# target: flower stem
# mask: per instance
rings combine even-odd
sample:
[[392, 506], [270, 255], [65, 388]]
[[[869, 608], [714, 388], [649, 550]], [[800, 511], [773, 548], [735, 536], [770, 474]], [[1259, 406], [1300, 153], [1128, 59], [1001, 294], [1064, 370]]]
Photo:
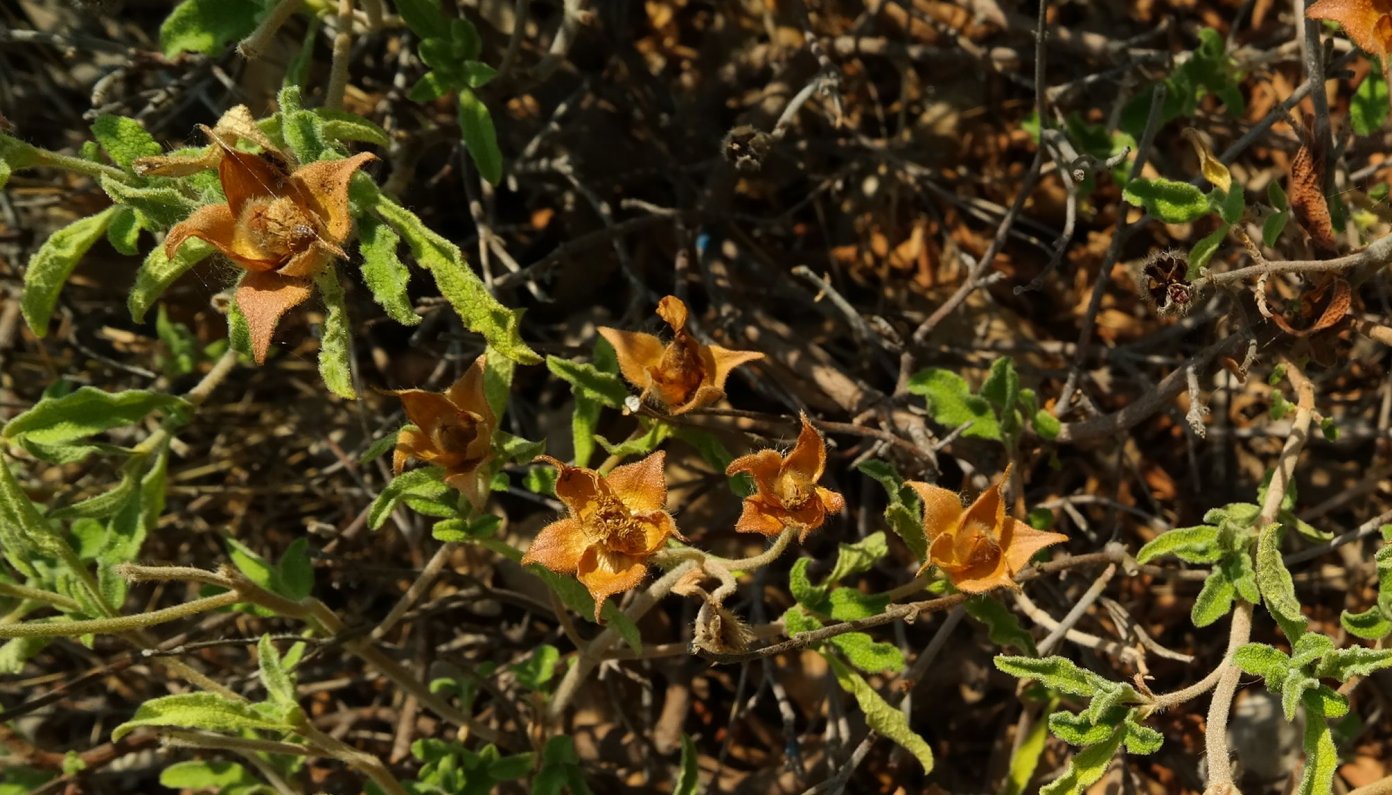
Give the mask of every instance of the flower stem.
[[236, 592], [228, 592], [159, 610], [127, 616], [89, 620], [62, 622], [30, 622], [0, 626], [0, 638], [39, 637], [72, 637], [90, 634], [116, 634], [151, 626], [231, 605], [242, 598]]

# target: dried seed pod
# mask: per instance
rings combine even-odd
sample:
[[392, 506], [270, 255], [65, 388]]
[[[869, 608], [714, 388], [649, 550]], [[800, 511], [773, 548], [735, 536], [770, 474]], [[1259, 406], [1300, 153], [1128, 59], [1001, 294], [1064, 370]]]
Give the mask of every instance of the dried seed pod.
[[1178, 250], [1170, 249], [1153, 252], [1142, 264], [1140, 282], [1147, 296], [1160, 314], [1176, 314], [1188, 311], [1192, 303], [1193, 287], [1187, 276], [1189, 264], [1186, 255]]

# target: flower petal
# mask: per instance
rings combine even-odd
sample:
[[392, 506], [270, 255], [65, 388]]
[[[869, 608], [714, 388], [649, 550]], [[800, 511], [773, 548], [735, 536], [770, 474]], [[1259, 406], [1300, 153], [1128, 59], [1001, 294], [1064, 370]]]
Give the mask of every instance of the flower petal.
[[656, 309], [656, 314], [668, 324], [675, 332], [680, 333], [685, 331], [688, 321], [689, 314], [687, 305], [680, 299], [673, 295], [668, 295], [660, 300]]
[[707, 377], [710, 385], [723, 391], [726, 382], [731, 371], [736, 367], [749, 362], [764, 359], [765, 355], [761, 352], [731, 350], [717, 345], [703, 346], [703, 356], [707, 361]]
[[956, 576], [949, 575], [955, 587], [961, 592], [974, 594], [986, 592], [1001, 587], [1018, 588], [1011, 576], [1003, 557], [996, 561], [994, 566], [981, 565], [965, 570], [960, 574]]
[[221, 148], [222, 156], [218, 165], [219, 180], [233, 214], [239, 216], [247, 202], [258, 197], [276, 197], [284, 195], [287, 176], [282, 165], [270, 156], [241, 151], [235, 148], [237, 135], [203, 127], [213, 146]]
[[976, 499], [965, 511], [960, 520], [960, 526], [965, 529], [973, 529], [986, 534], [995, 539], [999, 539], [1006, 515], [1006, 509], [1003, 490], [1010, 473], [1008, 466], [1006, 472], [988, 489], [980, 494]]
[[339, 259], [346, 259], [347, 255], [340, 247], [330, 244], [320, 239], [315, 239], [306, 248], [293, 254], [277, 269], [282, 275], [306, 279], [314, 277], [330, 263]]
[[1348, 36], [1362, 49], [1371, 54], [1383, 57], [1389, 53], [1387, 43], [1378, 33], [1379, 24], [1385, 14], [1376, 8], [1376, 4], [1367, 0], [1320, 0], [1306, 7], [1306, 18], [1313, 20], [1326, 20], [1338, 22]]
[[264, 272], [250, 271], [243, 276], [236, 290], [235, 297], [236, 303], [246, 320], [250, 332], [253, 356], [258, 364], [264, 363], [274, 331], [284, 313], [308, 299], [312, 292], [311, 284], [306, 281], [284, 277], [269, 271]]
[[602, 490], [607, 491], [607, 487], [602, 484], [598, 475], [594, 470], [572, 466], [550, 456], [542, 455], [533, 460], [548, 463], [557, 469], [559, 474], [555, 486], [556, 495], [583, 525], [595, 523]]
[[802, 425], [797, 441], [782, 463], [781, 472], [792, 474], [800, 480], [809, 484], [818, 481], [824, 472], [826, 459], [826, 450], [823, 438], [811, 424], [807, 416], [804, 412], [800, 417]]
[[845, 507], [845, 498], [839, 493], [820, 486], [816, 488], [817, 497], [821, 502], [825, 510], [829, 514], [839, 514]]
[[686, 413], [695, 409], [711, 406], [721, 401], [725, 397], [725, 393], [720, 389], [713, 386], [703, 385], [698, 388], [686, 402], [678, 406], [668, 406], [669, 413], [676, 416]]
[[665, 506], [667, 489], [664, 472], [665, 452], [658, 450], [640, 461], [616, 467], [604, 479], [615, 496], [632, 512], [636, 513], [662, 510]]
[[926, 539], [930, 544], [942, 533], [956, 527], [963, 513], [963, 508], [960, 497], [957, 493], [936, 485], [920, 482], [910, 481], [906, 483], [919, 497], [923, 504], [923, 525]]
[[772, 495], [783, 459], [775, 450], [765, 449], [735, 459], [727, 466], [726, 475], [731, 476], [740, 473], [749, 473], [754, 479], [757, 492], [763, 495]]
[[398, 434], [393, 457], [393, 473], [400, 474], [408, 460], [414, 459], [426, 462], [434, 461], [435, 452], [429, 444], [427, 437], [417, 428], [403, 428]]
[[611, 595], [632, 589], [641, 583], [646, 574], [647, 567], [642, 560], [625, 554], [610, 552], [592, 545], [584, 551], [577, 564], [577, 578], [590, 592], [595, 602], [595, 621], [599, 622], [605, 600]]
[[582, 555], [588, 546], [584, 532], [576, 520], [569, 518], [565, 518], [551, 523], [540, 531], [521, 560], [522, 564], [538, 563], [553, 571], [568, 573], [576, 571]]
[[448, 470], [443, 480], [449, 486], [460, 492], [470, 503], [476, 509], [482, 508], [490, 491], [489, 484], [484, 481], [480, 467], [481, 462], [474, 462], [473, 464]]
[[444, 394], [418, 389], [404, 389], [391, 392], [400, 399], [408, 419], [417, 426], [428, 440], [442, 423], [454, 421], [457, 416], [457, 409]]
[[657, 366], [661, 359], [664, 347], [660, 339], [653, 335], [640, 332], [629, 332], [607, 327], [599, 327], [598, 331], [615, 350], [620, 370], [625, 379], [638, 390], [646, 391], [651, 385], [649, 369]]
[[1036, 530], [1025, 523], [1007, 517], [1002, 534], [1002, 543], [1005, 547], [1005, 557], [1012, 573], [1017, 573], [1026, 568], [1034, 555], [1041, 550], [1053, 545], [1066, 542], [1068, 537], [1060, 533]]
[[239, 233], [235, 217], [227, 204], [215, 204], [201, 207], [171, 229], [164, 242], [166, 256], [172, 258], [187, 239], [194, 238], [205, 240], [246, 270], [253, 271], [264, 271], [273, 270], [277, 263], [267, 258]]
[[753, 497], [744, 499], [742, 512], [735, 526], [737, 532], [758, 533], [768, 536], [777, 536], [786, 524], [777, 514], [782, 512], [773, 509], [763, 501]]
[[468, 451], [470, 456], [479, 456], [486, 453], [491, 442], [492, 432], [497, 424], [497, 419], [486, 397], [485, 386], [486, 359], [484, 355], [480, 355], [455, 383], [446, 390], [445, 395], [457, 409], [478, 415], [484, 428]]
[[292, 195], [296, 202], [317, 215], [323, 226], [323, 235], [335, 246], [342, 245], [352, 232], [353, 223], [348, 200], [348, 189], [353, 175], [366, 163], [376, 159], [372, 153], [364, 152], [345, 159], [319, 161], [303, 166], [290, 175], [289, 181], [294, 191]]

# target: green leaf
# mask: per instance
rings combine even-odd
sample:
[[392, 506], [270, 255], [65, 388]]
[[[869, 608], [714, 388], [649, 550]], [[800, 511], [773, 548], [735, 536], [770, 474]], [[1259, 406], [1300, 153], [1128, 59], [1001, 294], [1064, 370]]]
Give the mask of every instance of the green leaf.
[[463, 64], [463, 76], [466, 83], [470, 88], [478, 89], [492, 81], [497, 74], [497, 70], [482, 62], [470, 60]]
[[347, 399], [356, 399], [352, 381], [351, 334], [344, 292], [337, 275], [336, 267], [332, 265], [321, 270], [314, 280], [326, 308], [319, 358], [319, 371], [325, 383], [333, 393]]
[[858, 542], [851, 544], [839, 544], [838, 556], [831, 572], [823, 583], [827, 584], [835, 583], [852, 576], [870, 571], [874, 565], [888, 554], [888, 546], [884, 531], [876, 531]]
[[280, 656], [269, 635], [262, 635], [258, 643], [258, 655], [260, 676], [272, 703], [284, 710], [287, 720], [299, 709], [297, 700], [295, 684], [291, 676], [284, 667]]
[[1292, 665], [1297, 668], [1303, 668], [1331, 653], [1336, 648], [1333, 640], [1325, 635], [1311, 632], [1301, 636], [1293, 643], [1291, 655]]
[[1016, 678], [1037, 680], [1047, 688], [1066, 694], [1091, 697], [1115, 685], [1099, 675], [1081, 668], [1066, 658], [1055, 656], [1045, 658], [999, 655], [994, 658], [994, 663], [999, 670]]
[[1125, 720], [1126, 734], [1124, 743], [1128, 753], [1136, 755], [1147, 755], [1155, 753], [1162, 747], [1165, 738], [1160, 732], [1140, 724], [1136, 719], [1136, 710], [1129, 711]]
[[363, 258], [362, 274], [364, 282], [375, 300], [391, 318], [401, 324], [411, 326], [419, 324], [422, 319], [415, 311], [407, 290], [410, 279], [409, 270], [398, 256], [399, 237], [392, 227], [370, 215], [364, 215], [358, 219], [359, 248]]
[[466, 326], [482, 334], [493, 349], [519, 364], [538, 364], [543, 360], [520, 339], [518, 332], [520, 312], [506, 308], [489, 294], [480, 279], [467, 265], [458, 247], [431, 230], [414, 214], [378, 193], [374, 210], [405, 238], [417, 262], [432, 273], [442, 294], [454, 308]]
[[1233, 581], [1221, 570], [1214, 570], [1206, 579], [1191, 610], [1191, 621], [1197, 627], [1209, 626], [1230, 612], [1237, 590]]
[[1239, 223], [1245, 211], [1245, 193], [1240, 185], [1234, 184], [1231, 190], [1226, 193], [1214, 188], [1211, 197], [1215, 203], [1216, 208], [1222, 220], [1229, 224]]
[[[574, 578], [553, 572], [537, 563], [526, 567], [539, 577], [561, 600], [567, 608], [588, 620], [593, 620], [595, 609], [594, 600], [586, 588]], [[617, 608], [611, 599], [605, 603], [601, 616], [604, 622], [615, 629], [631, 649], [636, 653], [642, 652], [641, 634], [636, 624]]]
[[1374, 649], [1358, 646], [1332, 650], [1323, 656], [1316, 670], [1318, 677], [1332, 678], [1344, 682], [1354, 677], [1365, 677], [1376, 671], [1392, 667], [1392, 649]]
[[21, 442], [32, 442], [48, 450], [64, 448], [105, 430], [139, 422], [154, 411], [167, 412], [188, 409], [190, 404], [177, 396], [140, 390], [109, 393], [94, 387], [83, 387], [62, 397], [44, 399], [8, 422], [0, 433], [3, 438]]
[[1128, 182], [1123, 190], [1123, 198], [1130, 204], [1143, 207], [1153, 216], [1162, 222], [1175, 224], [1191, 222], [1207, 214], [1210, 209], [1208, 198], [1199, 188], [1186, 182], [1181, 182], [1160, 178], [1151, 179], [1137, 178]]
[[889, 594], [867, 594], [853, 588], [839, 587], [833, 589], [829, 595], [829, 614], [832, 619], [839, 621], [859, 620], [883, 613], [889, 602]]
[[1047, 721], [1050, 731], [1066, 743], [1082, 747], [1104, 742], [1122, 725], [1125, 713], [1123, 709], [1115, 708], [1105, 712], [1099, 721], [1088, 715], [1074, 713], [1064, 710], [1050, 714]]
[[565, 735], [558, 735], [548, 739], [542, 750], [542, 764], [532, 783], [531, 795], [562, 795], [563, 791], [570, 795], [593, 795], [583, 778], [583, 768], [575, 751], [573, 738]]
[[530, 690], [541, 691], [554, 676], [560, 659], [560, 653], [557, 648], [548, 644], [542, 644], [533, 650], [532, 654], [523, 662], [510, 666], [519, 683]]
[[313, 567], [308, 550], [309, 545], [308, 540], [302, 537], [296, 539], [289, 544], [277, 563], [276, 569], [279, 585], [279, 592], [291, 600], [299, 601], [309, 596], [313, 590], [314, 578]]
[[621, 408], [629, 394], [627, 388], [617, 375], [593, 365], [549, 355], [546, 359], [547, 368], [554, 375], [570, 384], [577, 397], [583, 393], [585, 397], [599, 402], [611, 408]]
[[1290, 213], [1287, 209], [1270, 215], [1263, 221], [1262, 230], [1262, 243], [1268, 247], [1274, 247], [1280, 237], [1290, 218]]
[[387, 518], [399, 503], [423, 505], [431, 501], [442, 501], [453, 491], [443, 481], [444, 471], [437, 467], [426, 467], [407, 471], [393, 478], [373, 502], [369, 509], [368, 518], [369, 529], [377, 530], [384, 524]]
[[456, 18], [449, 21], [449, 36], [454, 52], [460, 60], [469, 61], [477, 58], [482, 44], [481, 39], [474, 24], [466, 18]]
[[698, 762], [698, 754], [694, 744], [689, 736], [684, 731], [681, 736], [681, 755], [677, 777], [671, 795], [697, 795], [700, 791], [700, 784]]
[[926, 774], [932, 772], [934, 761], [931, 749], [921, 736], [913, 732], [905, 715], [882, 698], [863, 678], [833, 656], [826, 657], [839, 686], [855, 697], [871, 729], [900, 745], [917, 759]]
[[193, 203], [180, 191], [169, 185], [160, 185], [137, 187], [103, 174], [100, 180], [103, 190], [117, 203], [134, 209], [142, 218], [143, 226], [154, 229], [167, 229], [189, 216], [195, 209]]
[[246, 545], [229, 536], [224, 539], [228, 547], [229, 556], [236, 569], [257, 585], [267, 590], [276, 591], [277, 572], [270, 562]]
[[337, 109], [320, 107], [312, 110], [322, 121], [320, 130], [324, 138], [334, 141], [349, 141], [366, 143], [383, 148], [390, 146], [390, 138], [384, 128], [368, 119], [354, 113]]
[[442, 35], [447, 30], [448, 20], [442, 12], [440, 0], [394, 0], [394, 6], [407, 26], [418, 36], [422, 38]]
[[1379, 131], [1383, 125], [1389, 111], [1388, 88], [1386, 81], [1380, 69], [1374, 68], [1367, 74], [1359, 85], [1350, 101], [1349, 111], [1351, 126], [1355, 134], [1362, 136], [1369, 136]]
[[0, 152], [0, 190], [4, 189], [12, 175], [13, 171], [13, 167], [3, 156], [3, 152]]
[[24, 288], [21, 300], [21, 309], [27, 324], [36, 336], [42, 337], [46, 334], [50, 318], [56, 305], [60, 291], [81, 259], [93, 245], [105, 235], [108, 226], [117, 209], [113, 207], [101, 212], [78, 220], [53, 233], [30, 259], [24, 274]]
[[112, 732], [111, 738], [114, 743], [138, 727], [148, 726], [199, 729], [233, 734], [248, 730], [287, 733], [293, 731], [293, 726], [271, 718], [250, 704], [237, 701], [210, 692], [198, 692], [155, 698], [142, 704], [132, 719], [116, 727]]
[[1256, 557], [1256, 576], [1264, 605], [1280, 626], [1285, 635], [1292, 640], [1297, 640], [1305, 631], [1307, 620], [1301, 613], [1301, 607], [1295, 592], [1293, 580], [1282, 559], [1280, 544], [1283, 532], [1280, 524], [1273, 523], [1260, 532]]
[[1037, 656], [1036, 646], [1031, 635], [1024, 628], [1015, 614], [995, 598], [989, 595], [976, 595], [963, 604], [966, 612], [973, 618], [986, 626], [989, 638], [993, 644], [1003, 647], [1012, 646], [1023, 652], [1029, 657]]
[[492, 118], [487, 107], [471, 89], [460, 89], [458, 96], [460, 127], [465, 146], [478, 168], [481, 176], [491, 184], [498, 184], [502, 176], [503, 163]]
[[255, 0], [183, 0], [161, 24], [160, 39], [164, 55], [172, 58], [184, 50], [212, 55], [220, 52], [227, 44], [245, 38], [254, 30], [261, 7]]
[[241, 790], [234, 788], [249, 788], [259, 785], [258, 780], [241, 765], [234, 762], [210, 760], [197, 760], [172, 763], [162, 770], [159, 779], [161, 785], [173, 789], [215, 789], [224, 795], [230, 795]]
[[1283, 212], [1289, 209], [1288, 199], [1281, 185], [1279, 180], [1272, 180], [1268, 182], [1267, 194], [1269, 203], [1275, 210]]
[[[1048, 734], [1048, 721], [1035, 720], [1024, 738], [1014, 750], [1010, 762], [1008, 775], [1002, 791], [1002, 795], [1022, 795], [1033, 777], [1046, 746]], [[1050, 703], [1050, 710], [1056, 702], [1056, 699]]]
[[1379, 640], [1392, 634], [1392, 622], [1376, 605], [1364, 611], [1355, 613], [1346, 610], [1341, 615], [1340, 619], [1342, 627], [1351, 634], [1357, 637], [1368, 640]]
[[1144, 545], [1136, 555], [1137, 563], [1146, 564], [1161, 556], [1172, 555], [1192, 563], [1207, 563], [1216, 562], [1223, 553], [1218, 543], [1219, 528], [1208, 524], [1185, 528], [1176, 528], [1163, 533]]
[[136, 119], [110, 114], [104, 114], [97, 117], [91, 126], [97, 142], [116, 165], [127, 171], [131, 170], [133, 162], [140, 157], [160, 155], [163, 149]]
[[1051, 441], [1056, 439], [1061, 430], [1061, 423], [1059, 419], [1047, 411], [1041, 409], [1033, 414], [1033, 425], [1036, 432], [1041, 438]]
[[448, 80], [435, 71], [428, 71], [407, 91], [407, 98], [413, 102], [422, 104], [432, 102], [451, 92], [453, 88]]
[[999, 357], [992, 362], [988, 375], [981, 387], [980, 394], [992, 403], [999, 417], [1004, 417], [1014, 410], [1020, 394], [1019, 376], [1010, 357]]
[[908, 391], [926, 398], [930, 412], [937, 423], [951, 429], [955, 429], [970, 422], [971, 426], [961, 435], [1000, 441], [1002, 436], [999, 424], [988, 400], [972, 394], [966, 381], [959, 375], [946, 369], [930, 368], [919, 372], [910, 378]]
[[854, 667], [866, 673], [873, 674], [902, 672], [905, 667], [905, 661], [899, 648], [891, 643], [877, 642], [868, 633], [856, 632], [849, 632], [831, 637], [828, 641], [839, 650]]
[[1062, 774], [1040, 790], [1040, 795], [1080, 795], [1092, 784], [1101, 778], [1126, 735], [1125, 728], [1118, 728], [1104, 741], [1081, 750], [1073, 756]]
[[1303, 746], [1305, 754], [1304, 770], [1296, 792], [1299, 795], [1329, 795], [1332, 791], [1332, 784], [1339, 763], [1337, 750], [1329, 727], [1326, 721], [1313, 715], [1307, 715], [1303, 736]]
[[1233, 655], [1233, 663], [1242, 670], [1250, 674], [1261, 676], [1266, 682], [1269, 689], [1276, 689], [1284, 680], [1291, 668], [1291, 660], [1286, 654], [1267, 644], [1249, 643], [1238, 648]]
[[138, 244], [141, 227], [136, 212], [128, 207], [121, 206], [117, 208], [107, 229], [107, 239], [114, 249], [127, 256], [132, 256], [138, 253]]
[[137, 273], [136, 280], [128, 296], [128, 308], [134, 321], [143, 322], [145, 315], [173, 282], [216, 250], [213, 246], [199, 239], [190, 239], [180, 246], [173, 259], [166, 256], [164, 245], [157, 245], [149, 252]]
[[1224, 223], [1212, 233], [1206, 236], [1196, 243], [1191, 249], [1188, 256], [1190, 270], [1196, 270], [1205, 268], [1213, 256], [1224, 241], [1230, 227], [1229, 223]]

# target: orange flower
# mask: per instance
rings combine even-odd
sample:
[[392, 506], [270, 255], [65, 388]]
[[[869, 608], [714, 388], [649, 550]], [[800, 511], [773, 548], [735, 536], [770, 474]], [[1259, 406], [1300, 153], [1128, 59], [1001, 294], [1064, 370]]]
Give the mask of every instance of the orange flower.
[[[227, 203], [204, 206], [171, 229], [164, 244], [170, 258], [188, 238], [204, 239], [246, 271], [237, 288], [235, 300], [249, 327], [255, 361], [263, 363], [275, 328], [284, 313], [310, 297], [314, 277], [333, 260], [347, 257], [342, 248], [354, 229], [348, 202], [348, 187], [354, 172], [376, 156], [365, 152], [346, 159], [320, 161], [293, 169], [290, 157], [271, 146], [263, 134], [249, 132], [244, 112], [230, 114], [215, 128], [200, 127], [212, 142], [206, 157], [200, 159], [146, 158], [136, 166], [141, 174], [176, 175], [216, 165]], [[265, 151], [259, 155], [236, 149], [239, 138], [259, 144]]]
[[465, 495], [475, 507], [481, 507], [488, 486], [478, 471], [490, 456], [492, 439], [497, 420], [485, 397], [484, 386], [485, 357], [481, 356], [447, 391], [437, 393], [418, 389], [397, 390], [392, 393], [401, 399], [407, 418], [416, 426], [403, 429], [398, 435], [393, 461], [394, 471], [399, 475], [408, 459], [416, 459], [446, 470], [445, 482]]
[[736, 531], [777, 535], [786, 527], [797, 528], [801, 542], [811, 530], [821, 527], [828, 513], [837, 513], [844, 508], [845, 502], [841, 494], [817, 485], [825, 469], [826, 449], [822, 438], [803, 413], [801, 417], [802, 428], [793, 449], [785, 456], [767, 448], [736, 459], [727, 466], [726, 475], [746, 472], [754, 476], [756, 493], [744, 499], [742, 513], [736, 525]]
[[1353, 42], [1367, 53], [1384, 58], [1392, 51], [1392, 0], [1320, 0], [1306, 8], [1306, 18], [1314, 20], [1327, 20], [1337, 22]]
[[560, 473], [554, 490], [570, 514], [542, 529], [520, 562], [538, 563], [556, 572], [574, 573], [595, 599], [595, 621], [599, 619], [606, 598], [637, 586], [647, 573], [647, 561], [671, 537], [682, 538], [671, 516], [665, 511], [666, 485], [663, 469], [665, 454], [660, 450], [637, 462], [615, 468], [607, 477], [591, 469], [571, 466], [547, 455], [535, 459], [553, 465]]
[[999, 587], [1018, 587], [1012, 577], [1026, 567], [1034, 554], [1047, 547], [1068, 540], [1063, 534], [1040, 531], [1007, 516], [1002, 491], [1010, 472], [1009, 468], [990, 489], [982, 494], [965, 510], [958, 494], [938, 486], [919, 482], [908, 482], [924, 503], [923, 524], [929, 547], [928, 558], [919, 573], [935, 565], [945, 572], [958, 590], [967, 593], [981, 593]]
[[676, 415], [711, 405], [724, 397], [724, 385], [733, 368], [747, 362], [764, 358], [762, 353], [730, 350], [716, 345], [702, 345], [687, 332], [688, 308], [679, 298], [668, 295], [659, 302], [657, 313], [674, 331], [673, 339], [665, 345], [658, 337], [647, 333], [623, 331], [601, 326], [598, 332], [615, 348], [621, 373], [631, 384], [640, 389], [642, 399], [654, 402]]

